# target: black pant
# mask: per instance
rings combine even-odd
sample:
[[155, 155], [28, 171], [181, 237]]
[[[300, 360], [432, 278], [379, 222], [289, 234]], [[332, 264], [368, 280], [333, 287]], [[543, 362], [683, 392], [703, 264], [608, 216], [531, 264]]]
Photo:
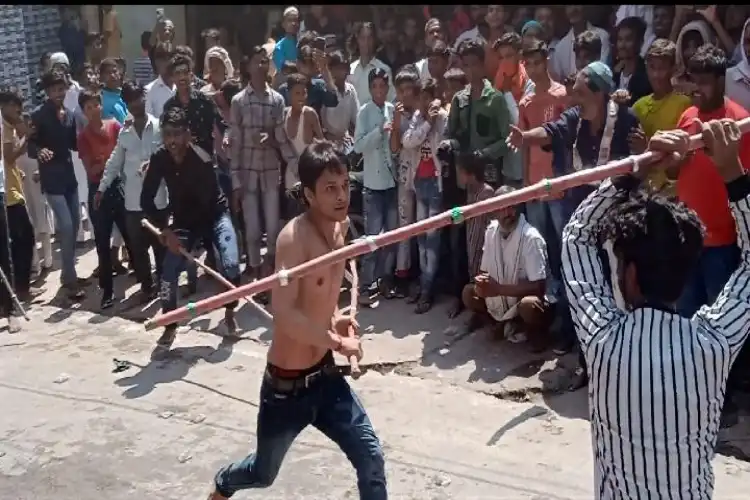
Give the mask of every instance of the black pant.
[[[126, 224], [128, 236], [130, 240], [130, 247], [131, 253], [130, 258], [138, 280], [143, 290], [151, 290], [154, 284], [151, 272], [151, 264], [148, 251], [150, 247], [154, 254], [157, 276], [161, 276], [162, 265], [164, 258], [165, 248], [155, 235], [141, 225], [141, 221], [145, 214], [141, 211], [126, 211]], [[149, 219], [151, 223], [161, 230], [167, 227], [169, 215], [168, 210], [162, 210]]]
[[99, 286], [105, 295], [113, 293], [113, 267], [111, 249], [111, 239], [113, 226], [116, 225], [121, 234], [130, 255], [133, 254], [127, 230], [125, 218], [124, 198], [120, 184], [118, 179], [105, 191], [98, 209], [94, 209], [94, 198], [100, 184], [89, 182], [89, 199], [88, 204], [94, 232], [94, 236], [99, 263]]
[[[0, 265], [8, 280], [18, 294], [24, 294], [28, 292], [30, 285], [32, 254], [34, 250], [34, 235], [29, 216], [24, 203], [20, 203], [15, 205], [6, 207], [6, 210], [0, 210]], [[0, 282], [0, 315], [9, 316], [14, 307], [9, 293], [5, 284]], [[4, 196], [0, 194], [0, 201], [5, 202]]]

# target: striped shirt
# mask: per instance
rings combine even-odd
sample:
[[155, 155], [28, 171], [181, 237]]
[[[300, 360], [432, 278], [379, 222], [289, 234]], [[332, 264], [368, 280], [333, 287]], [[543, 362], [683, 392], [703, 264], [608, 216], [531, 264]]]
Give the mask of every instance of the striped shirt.
[[589, 402], [594, 452], [596, 499], [711, 499], [713, 494], [714, 478], [711, 463], [717, 438], [729, 370], [750, 330], [750, 178], [744, 177], [727, 185], [732, 211], [736, 221], [742, 261], [713, 305], [703, 307], [691, 318], [683, 318], [672, 312], [648, 307], [639, 307], [627, 312], [618, 308], [599, 259], [591, 231], [614, 201], [615, 188], [608, 179], [578, 207], [563, 233], [563, 272], [572, 314], [590, 375]]

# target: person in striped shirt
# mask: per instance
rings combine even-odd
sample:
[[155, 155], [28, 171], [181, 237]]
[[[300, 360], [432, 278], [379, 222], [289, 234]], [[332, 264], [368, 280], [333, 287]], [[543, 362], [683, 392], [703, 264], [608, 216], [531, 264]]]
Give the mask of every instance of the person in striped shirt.
[[[607, 180], [579, 206], [563, 232], [563, 274], [576, 329], [590, 374], [589, 401], [595, 469], [595, 495], [597, 499], [675, 498], [710, 499], [713, 495], [714, 478], [712, 464], [729, 370], [750, 332], [750, 177], [745, 173], [738, 156], [741, 133], [735, 121], [724, 119], [700, 124], [706, 151], [725, 183], [742, 253], [741, 263], [713, 305], [705, 306], [689, 319], [677, 314], [676, 303], [701, 252], [704, 230], [696, 214], [686, 206], [638, 189], [641, 179], [630, 175]], [[689, 149], [689, 134], [683, 131], [659, 131], [651, 138], [648, 149], [666, 154], [667, 163], [684, 161]], [[605, 273], [597, 252], [600, 244], [611, 252], [611, 282]], [[638, 171], [645, 177], [649, 168]]]

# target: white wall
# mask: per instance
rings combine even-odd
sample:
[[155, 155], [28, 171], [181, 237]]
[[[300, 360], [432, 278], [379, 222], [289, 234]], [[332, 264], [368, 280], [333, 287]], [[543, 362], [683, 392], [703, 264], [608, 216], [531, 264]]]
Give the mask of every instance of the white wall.
[[140, 40], [141, 33], [146, 30], [151, 31], [154, 27], [156, 20], [156, 8], [164, 8], [166, 18], [172, 20], [175, 26], [175, 43], [184, 45], [186, 37], [186, 24], [185, 5], [114, 5], [114, 9], [118, 14], [119, 23], [122, 33], [122, 55], [128, 63], [128, 72], [130, 73], [132, 61], [141, 55]]

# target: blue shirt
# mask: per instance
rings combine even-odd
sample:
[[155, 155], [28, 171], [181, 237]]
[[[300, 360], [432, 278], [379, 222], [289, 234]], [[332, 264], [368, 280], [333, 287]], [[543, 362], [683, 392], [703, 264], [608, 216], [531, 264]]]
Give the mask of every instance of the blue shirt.
[[273, 62], [277, 71], [281, 71], [281, 70], [285, 61], [297, 61], [297, 42], [296, 37], [286, 35], [275, 44], [273, 54]]
[[112, 90], [104, 88], [101, 92], [102, 100], [102, 118], [105, 119], [114, 118], [122, 125], [124, 123], [128, 113], [127, 107], [122, 98], [119, 90]]
[[[315, 109], [320, 117], [322, 107], [332, 108], [338, 106], [338, 97], [336, 91], [328, 88], [324, 80], [320, 78], [313, 78], [308, 85], [308, 92], [307, 105]], [[279, 87], [278, 91], [282, 96], [287, 106], [291, 106], [287, 83], [285, 82]]]
[[53, 195], [64, 195], [76, 190], [78, 186], [71, 156], [71, 150], [77, 150], [77, 139], [76, 128], [73, 113], [65, 108], [63, 120], [58, 119], [56, 106], [50, 101], [46, 101], [32, 112], [31, 117], [35, 132], [29, 141], [28, 153], [31, 158], [36, 160], [39, 149], [49, 149], [53, 154], [53, 158], [48, 162], [39, 164], [40, 183], [42, 192]]
[[373, 190], [384, 190], [396, 187], [395, 176], [395, 169], [390, 147], [390, 133], [383, 130], [383, 124], [392, 123], [395, 109], [392, 103], [386, 102], [382, 108], [370, 101], [360, 107], [357, 117], [355, 131], [354, 151], [363, 155], [363, 184], [365, 188]]

